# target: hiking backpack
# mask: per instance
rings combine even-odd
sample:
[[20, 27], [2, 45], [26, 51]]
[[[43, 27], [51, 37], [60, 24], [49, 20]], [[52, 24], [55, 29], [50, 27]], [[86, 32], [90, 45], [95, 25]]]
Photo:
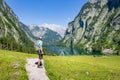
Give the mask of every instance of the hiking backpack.
[[37, 40], [34, 44], [34, 47], [35, 51], [39, 50], [38, 43], [38, 42]]

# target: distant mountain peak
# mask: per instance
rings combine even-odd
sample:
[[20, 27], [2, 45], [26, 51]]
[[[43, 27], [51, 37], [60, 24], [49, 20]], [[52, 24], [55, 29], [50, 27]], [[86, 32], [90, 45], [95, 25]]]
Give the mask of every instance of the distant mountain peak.
[[101, 5], [105, 5], [108, 1], [109, 0], [90, 0], [88, 1], [92, 4], [99, 3], [101, 3]]
[[100, 0], [89, 0], [89, 2], [93, 4], [99, 1]]
[[32, 33], [35, 37], [39, 37], [42, 36], [43, 37], [43, 41], [46, 42], [43, 44], [52, 44], [58, 42], [60, 40], [61, 40], [62, 37], [61, 36], [58, 32], [52, 30], [47, 27], [43, 26], [31, 25], [28, 27]]
[[64, 37], [64, 34], [66, 30], [66, 27], [60, 26], [62, 25], [50, 24], [45, 23], [43, 24], [38, 26], [40, 27], [44, 27], [54, 31], [58, 33], [63, 37]]
[[35, 27], [39, 27], [35, 24], [32, 24], [28, 25], [30, 29], [31, 30], [35, 28]]

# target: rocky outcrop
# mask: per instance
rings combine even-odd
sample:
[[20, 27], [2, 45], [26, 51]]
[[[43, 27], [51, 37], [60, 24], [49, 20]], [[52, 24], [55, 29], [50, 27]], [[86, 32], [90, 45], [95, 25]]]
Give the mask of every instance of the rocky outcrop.
[[101, 52], [105, 49], [109, 49], [110, 48], [111, 50], [120, 52], [120, 43], [119, 45], [120, 39], [119, 37], [120, 33], [120, 26], [119, 22], [120, 18], [120, 0], [89, 0], [89, 2], [88, 2], [84, 5], [80, 11], [80, 13], [75, 17], [74, 21], [70, 22], [66, 31], [65, 36], [62, 42], [66, 44], [66, 46], [71, 46], [71, 41], [73, 42], [72, 45], [72, 46], [77, 48], [82, 49], [89, 51], [96, 51]]

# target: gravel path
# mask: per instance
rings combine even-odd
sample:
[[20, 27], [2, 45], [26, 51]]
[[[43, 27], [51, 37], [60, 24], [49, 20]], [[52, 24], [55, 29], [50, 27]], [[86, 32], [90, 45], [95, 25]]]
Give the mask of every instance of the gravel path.
[[34, 63], [37, 62], [38, 59], [34, 58], [36, 59], [27, 59], [26, 68], [26, 70], [28, 74], [29, 80], [49, 80], [49, 79], [46, 74], [46, 72], [44, 66], [44, 64], [42, 68], [37, 68], [37, 65]]

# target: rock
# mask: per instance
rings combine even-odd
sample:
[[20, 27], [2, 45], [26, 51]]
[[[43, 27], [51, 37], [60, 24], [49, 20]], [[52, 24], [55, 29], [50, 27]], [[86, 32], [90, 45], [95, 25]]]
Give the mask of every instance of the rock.
[[113, 50], [111, 49], [104, 49], [102, 52], [105, 54], [112, 54], [113, 52]]

